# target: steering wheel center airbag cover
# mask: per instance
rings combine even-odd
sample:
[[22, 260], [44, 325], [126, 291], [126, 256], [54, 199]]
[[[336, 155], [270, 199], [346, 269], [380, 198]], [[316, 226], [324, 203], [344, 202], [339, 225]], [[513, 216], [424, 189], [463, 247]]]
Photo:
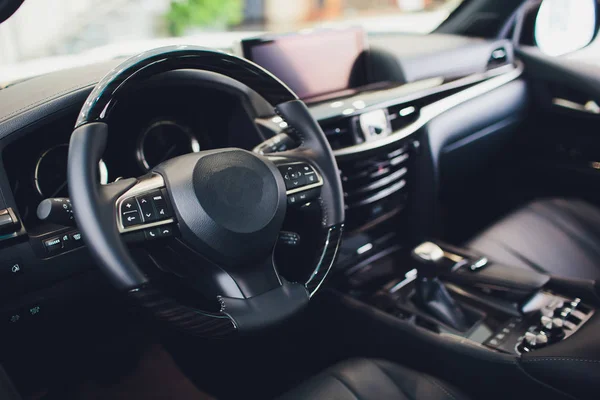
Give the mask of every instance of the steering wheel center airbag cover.
[[285, 183], [276, 167], [255, 154], [240, 149], [224, 149], [186, 155], [173, 159], [157, 167], [156, 171], [164, 177], [176, 213], [180, 222], [183, 238], [200, 252], [208, 256], [215, 261], [228, 265], [238, 265], [263, 258], [271, 252], [284, 219], [286, 208], [286, 196]]
[[200, 159], [194, 169], [193, 177], [195, 193], [203, 209], [216, 223], [233, 232], [242, 233], [251, 233], [258, 232], [269, 224], [274, 217], [278, 208], [278, 186], [274, 175], [264, 162], [252, 154], [242, 151], [231, 151], [223, 153], [208, 155]]

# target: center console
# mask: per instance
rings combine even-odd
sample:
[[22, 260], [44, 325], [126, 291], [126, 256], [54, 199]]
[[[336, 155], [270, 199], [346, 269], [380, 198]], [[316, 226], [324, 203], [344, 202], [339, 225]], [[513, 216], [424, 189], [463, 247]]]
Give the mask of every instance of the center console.
[[482, 356], [514, 363], [523, 371], [551, 386], [579, 397], [588, 398], [586, 392], [599, 385], [595, 379], [600, 361], [600, 346], [592, 338], [600, 336], [597, 313], [598, 300], [595, 282], [565, 280], [534, 271], [495, 263], [484, 255], [438, 242], [424, 242], [410, 250], [397, 249], [345, 274], [345, 285], [339, 286], [346, 294], [371, 308], [390, 316], [400, 323], [417, 328], [413, 333], [415, 340], [426, 340], [418, 337], [423, 330], [443, 338], [453, 338], [463, 346], [475, 347]]
[[[542, 397], [547, 398], [596, 398], [586, 391], [600, 392], [600, 384], [594, 377], [600, 376], [600, 346], [595, 339], [600, 334], [599, 293], [595, 282], [567, 280], [531, 270], [499, 264], [484, 255], [438, 242], [416, 243], [438, 234], [439, 200], [445, 171], [476, 169], [477, 157], [484, 166], [498, 150], [496, 139], [501, 140], [519, 118], [522, 105], [521, 66], [505, 43], [489, 43], [505, 55], [501, 62], [488, 62], [484, 72], [458, 77], [441, 76], [401, 83], [371, 78], [386, 75], [382, 64], [373, 62], [378, 49], [368, 48], [354, 30], [341, 35], [355, 43], [352, 53], [335, 59], [346, 66], [342, 79], [311, 87], [288, 77], [287, 83], [300, 92], [328, 138], [340, 170], [346, 207], [346, 228], [337, 261], [328, 281], [333, 289], [314, 299], [323, 314], [313, 325], [328, 325], [326, 332], [336, 338], [328, 343], [327, 354], [333, 354], [339, 344], [339, 359], [350, 355], [386, 358], [473, 389], [474, 398]], [[305, 69], [305, 63], [315, 63], [297, 49], [308, 43], [317, 47], [310, 34], [301, 37], [265, 38], [246, 43], [244, 55], [261, 64], [265, 51], [296, 55], [281, 62], [261, 65], [283, 74]], [[294, 129], [277, 115], [256, 120], [268, 141], [257, 151], [263, 154], [284, 150], [293, 144]], [[302, 261], [300, 240], [291, 240], [286, 246], [286, 256]], [[300, 232], [303, 241], [310, 240], [310, 235]], [[463, 180], [463, 173], [450, 173]], [[464, 148], [474, 149], [466, 155]]]
[[492, 350], [517, 355], [528, 353], [567, 339], [583, 326], [595, 314], [595, 309], [578, 298], [552, 291], [545, 288], [551, 277], [537, 272], [493, 263], [483, 256], [449, 246], [426, 242], [413, 249], [411, 257], [414, 261], [414, 267], [403, 276], [392, 280], [376, 291], [368, 301], [373, 305], [406, 320], [410, 320], [436, 332], [444, 332], [460, 336], [481, 344]]

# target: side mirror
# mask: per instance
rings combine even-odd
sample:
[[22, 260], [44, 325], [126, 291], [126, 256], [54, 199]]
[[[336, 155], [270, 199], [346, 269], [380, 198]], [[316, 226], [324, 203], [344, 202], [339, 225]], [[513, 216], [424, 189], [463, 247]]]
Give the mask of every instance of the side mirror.
[[535, 20], [534, 35], [535, 42], [541, 51], [552, 56], [558, 56], [578, 50], [590, 44], [596, 36], [598, 26], [597, 15], [597, 0], [543, 0], [540, 6]]

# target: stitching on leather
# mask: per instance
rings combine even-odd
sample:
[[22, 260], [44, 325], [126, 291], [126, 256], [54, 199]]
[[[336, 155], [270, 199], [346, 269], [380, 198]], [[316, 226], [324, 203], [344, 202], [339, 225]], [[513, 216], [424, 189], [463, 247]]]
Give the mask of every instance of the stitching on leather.
[[[596, 239], [596, 241], [599, 239], [598, 234], [598, 230], [595, 225], [590, 223], [591, 221], [584, 216], [577, 213], [572, 207], [577, 200], [568, 201], [564, 199], [556, 199], [544, 204], [545, 206], [550, 208], [554, 208], [561, 211], [573, 220]], [[598, 252], [596, 249], [592, 249], [596, 255]]]
[[91, 87], [95, 85], [95, 83], [87, 83], [72, 87], [61, 92], [52, 94], [52, 95], [23, 107], [8, 114], [3, 116], [0, 122], [4, 122], [15, 116], [31, 110], [34, 108], [52, 100], [55, 100], [66, 95], [88, 87]]
[[354, 391], [352, 387], [348, 384], [341, 378], [335, 374], [333, 373], [331, 373], [331, 377], [338, 381], [353, 395], [355, 399], [360, 400], [360, 396]]
[[523, 359], [522, 362], [529, 362], [550, 361], [568, 361], [583, 362], [596, 363], [600, 363], [600, 360], [581, 359], [577, 358], [573, 358], [553, 357], [546, 357], [544, 358], [539, 358]]
[[568, 214], [567, 218], [571, 219], [575, 224], [582, 226], [581, 222], [574, 216], [566, 210], [562, 208], [554, 207], [549, 203], [534, 203], [528, 207], [533, 213], [558, 228], [558, 229], [574, 239], [574, 243], [579, 247], [581, 251], [588, 253], [591, 259], [598, 258], [599, 254], [598, 249], [594, 248], [591, 244], [587, 243], [581, 234], [581, 232], [574, 231], [569, 225], [562, 222], [560, 218], [553, 217], [553, 215], [548, 215], [547, 212], [558, 211], [558, 213]]
[[303, 133], [299, 130], [285, 118], [277, 107], [275, 107], [274, 110], [276, 114], [280, 117], [287, 123], [290, 130], [294, 132], [296, 136], [300, 139], [300, 143], [299, 147], [303, 146], [305, 141], [305, 137]]
[[[527, 378], [553, 392], [560, 394], [560, 395], [571, 399], [575, 399], [575, 397], [546, 383], [537, 378], [533, 376], [527, 371], [524, 369], [522, 365], [518, 362], [514, 363], [520, 372], [521, 371], [525, 376]], [[526, 361], [522, 359], [521, 359], [521, 361]]]
[[390, 379], [394, 385], [398, 388], [401, 393], [405, 395], [404, 396], [410, 399], [414, 396], [411, 396], [406, 392], [404, 390], [400, 385], [396, 383], [396, 382], [388, 373], [385, 368], [376, 361], [371, 360], [367, 360], [373, 364], [386, 376]]
[[323, 213], [322, 218], [322, 225], [326, 227], [328, 226], [328, 219], [329, 221], [328, 214], [328, 210], [326, 202], [325, 202], [321, 196], [318, 199], [320, 205]]
[[561, 210], [575, 220], [593, 234], [594, 237], [597, 238], [599, 233], [598, 228], [596, 224], [592, 224], [590, 220], [586, 216], [581, 214], [578, 212], [581, 208], [581, 206], [587, 207], [587, 204], [584, 202], [576, 199], [572, 200], [560, 198], [555, 199], [551, 199], [548, 203], [554, 207]]
[[456, 400], [457, 400], [455, 396], [446, 389], [442, 384], [431, 378], [426, 375], [422, 375], [423, 379], [424, 379], [433, 384], [439, 388], [451, 398], [451, 399]]
[[525, 263], [538, 272], [547, 273], [547, 271], [515, 250], [511, 247], [507, 245], [502, 241], [496, 240], [495, 238], [487, 237], [486, 239], [495, 243], [499, 246], [503, 248], [508, 252]]

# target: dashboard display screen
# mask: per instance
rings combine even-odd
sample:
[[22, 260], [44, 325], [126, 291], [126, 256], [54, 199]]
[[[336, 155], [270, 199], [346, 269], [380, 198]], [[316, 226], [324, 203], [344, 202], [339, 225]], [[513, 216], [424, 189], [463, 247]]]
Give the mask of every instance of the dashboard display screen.
[[367, 49], [366, 36], [365, 32], [359, 28], [350, 28], [341, 30], [320, 30], [288, 35], [272, 36], [243, 40], [242, 45], [244, 57], [256, 63], [270, 71], [285, 83], [303, 100], [358, 87], [366, 84], [366, 62], [365, 53]]

